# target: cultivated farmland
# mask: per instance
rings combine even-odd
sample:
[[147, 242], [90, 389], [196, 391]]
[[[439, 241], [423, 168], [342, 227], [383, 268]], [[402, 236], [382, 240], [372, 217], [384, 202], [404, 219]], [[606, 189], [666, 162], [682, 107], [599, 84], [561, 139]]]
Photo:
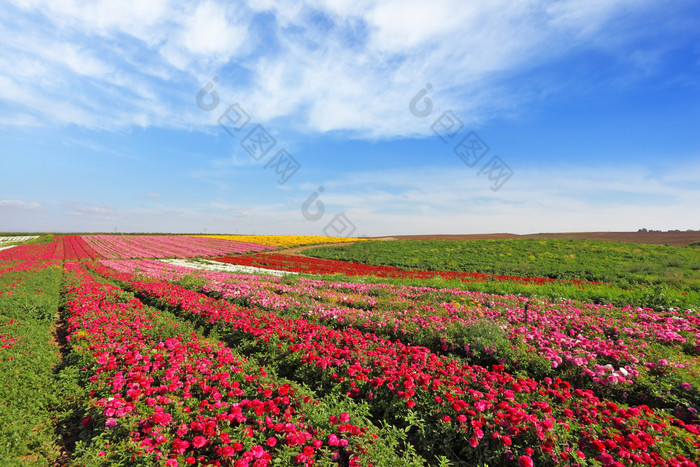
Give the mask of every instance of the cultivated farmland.
[[307, 244], [342, 243], [333, 238], [276, 236], [58, 235], [33, 239], [0, 252], [0, 398], [1, 465], [375, 465], [531, 466], [536, 465], [697, 465], [700, 448], [700, 291], [697, 248], [595, 242], [589, 240], [367, 241], [303, 251], [310, 256], [280, 254], [283, 248]]

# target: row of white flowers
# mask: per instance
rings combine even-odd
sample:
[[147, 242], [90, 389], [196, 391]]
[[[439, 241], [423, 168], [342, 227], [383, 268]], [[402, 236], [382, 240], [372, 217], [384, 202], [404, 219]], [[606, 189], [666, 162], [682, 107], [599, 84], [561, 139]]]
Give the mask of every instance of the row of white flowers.
[[24, 242], [35, 238], [38, 238], [38, 236], [0, 236], [0, 247], [6, 246], [7, 244], [12, 243]]

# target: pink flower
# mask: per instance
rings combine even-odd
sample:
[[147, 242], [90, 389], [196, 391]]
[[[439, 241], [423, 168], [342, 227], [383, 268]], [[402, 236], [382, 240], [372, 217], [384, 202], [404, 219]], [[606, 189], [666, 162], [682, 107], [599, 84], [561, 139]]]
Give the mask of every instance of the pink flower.
[[202, 447], [207, 444], [207, 440], [205, 437], [201, 436], [196, 436], [192, 441], [193, 446], [198, 449]]
[[533, 461], [532, 461], [531, 457], [524, 455], [519, 458], [519, 467], [533, 467], [534, 465]]
[[277, 443], [277, 439], [274, 437], [270, 437], [266, 440], [266, 444], [271, 447], [274, 447]]
[[250, 452], [257, 458], [261, 458], [265, 452], [263, 447], [260, 445], [255, 445], [251, 448]]
[[173, 441], [172, 446], [173, 444], [173, 450], [178, 453], [183, 453], [189, 446], [189, 442], [182, 440], [179, 438], [175, 438]]

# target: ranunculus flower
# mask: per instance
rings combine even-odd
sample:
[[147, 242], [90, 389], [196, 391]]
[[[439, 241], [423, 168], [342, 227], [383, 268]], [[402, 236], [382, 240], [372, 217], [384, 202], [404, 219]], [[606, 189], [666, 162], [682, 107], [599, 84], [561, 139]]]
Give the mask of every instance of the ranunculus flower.
[[331, 446], [337, 446], [339, 445], [339, 441], [337, 436], [335, 434], [331, 434], [329, 437], [328, 444]]
[[207, 440], [205, 437], [201, 436], [196, 436], [192, 441], [192, 445], [196, 448], [198, 449], [202, 447], [207, 444]]

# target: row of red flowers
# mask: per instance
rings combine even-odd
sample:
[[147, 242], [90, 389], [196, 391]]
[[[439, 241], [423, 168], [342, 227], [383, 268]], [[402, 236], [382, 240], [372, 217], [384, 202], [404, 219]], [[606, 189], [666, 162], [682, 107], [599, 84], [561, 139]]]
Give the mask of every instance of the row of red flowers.
[[51, 242], [43, 243], [25, 244], [0, 251], [0, 261], [25, 259], [42, 260], [66, 260], [107, 258], [166, 257], [187, 257], [256, 252], [275, 249], [275, 247], [253, 243], [207, 238], [171, 235], [87, 235], [66, 235], [54, 237]]
[[213, 258], [217, 261], [224, 263], [311, 274], [341, 274], [349, 276], [370, 276], [394, 278], [427, 279], [438, 277], [451, 280], [459, 279], [465, 282], [507, 281], [525, 284], [532, 284], [541, 285], [554, 282], [581, 285], [599, 283], [575, 280], [558, 280], [550, 278], [498, 275], [474, 272], [441, 271], [407, 270], [392, 266], [376, 266], [338, 260], [331, 260], [299, 256], [271, 254], [261, 254], [232, 257], [228, 256]]
[[102, 257], [92, 248], [88, 245], [82, 237], [75, 235], [53, 237], [51, 242], [44, 243], [24, 244], [15, 247], [0, 251], [0, 261], [23, 261], [32, 260], [36, 261], [57, 260], [97, 259]]
[[424, 449], [432, 449], [435, 438], [443, 439], [444, 454], [457, 453], [462, 461], [478, 461], [486, 456], [489, 463], [503, 463], [516, 458], [527, 466], [537, 459], [544, 462], [575, 465], [584, 458], [593, 457], [604, 465], [644, 464], [649, 465], [696, 465], [690, 460], [700, 448], [700, 429], [644, 406], [626, 408], [595, 397], [591, 391], [572, 388], [566, 381], [545, 379], [541, 384], [529, 378], [515, 378], [498, 365], [489, 370], [437, 355], [422, 347], [410, 346], [351, 329], [335, 330], [301, 319], [282, 319], [274, 313], [242, 308], [168, 283], [139, 281], [129, 274], [118, 274], [98, 264], [92, 264], [93, 268], [101, 274], [117, 279], [129, 288], [166, 306], [179, 310], [233, 333], [239, 339], [254, 341], [291, 367], [298, 366], [297, 376], [320, 388], [339, 387], [351, 397], [365, 401], [397, 423], [406, 418], [420, 419], [424, 430], [433, 436], [416, 442], [425, 442]]
[[270, 377], [262, 367], [254, 366], [222, 344], [211, 345], [194, 334], [163, 338], [161, 333], [172, 333], [176, 325], [113, 285], [98, 283], [76, 263], [66, 263], [66, 270], [70, 276], [69, 284], [64, 291], [68, 298], [68, 339], [72, 352], [84, 355], [88, 359], [90, 407], [82, 423], [84, 428], [111, 441], [99, 454], [111, 462], [119, 462], [120, 445], [133, 457], [126, 462], [141, 462], [147, 459], [169, 466], [198, 464], [205, 465], [265, 466], [273, 463], [311, 465], [320, 460], [347, 465], [371, 465], [371, 458], [381, 455], [381, 441], [363, 424], [352, 423], [359, 417], [345, 411], [333, 412], [293, 384]]

